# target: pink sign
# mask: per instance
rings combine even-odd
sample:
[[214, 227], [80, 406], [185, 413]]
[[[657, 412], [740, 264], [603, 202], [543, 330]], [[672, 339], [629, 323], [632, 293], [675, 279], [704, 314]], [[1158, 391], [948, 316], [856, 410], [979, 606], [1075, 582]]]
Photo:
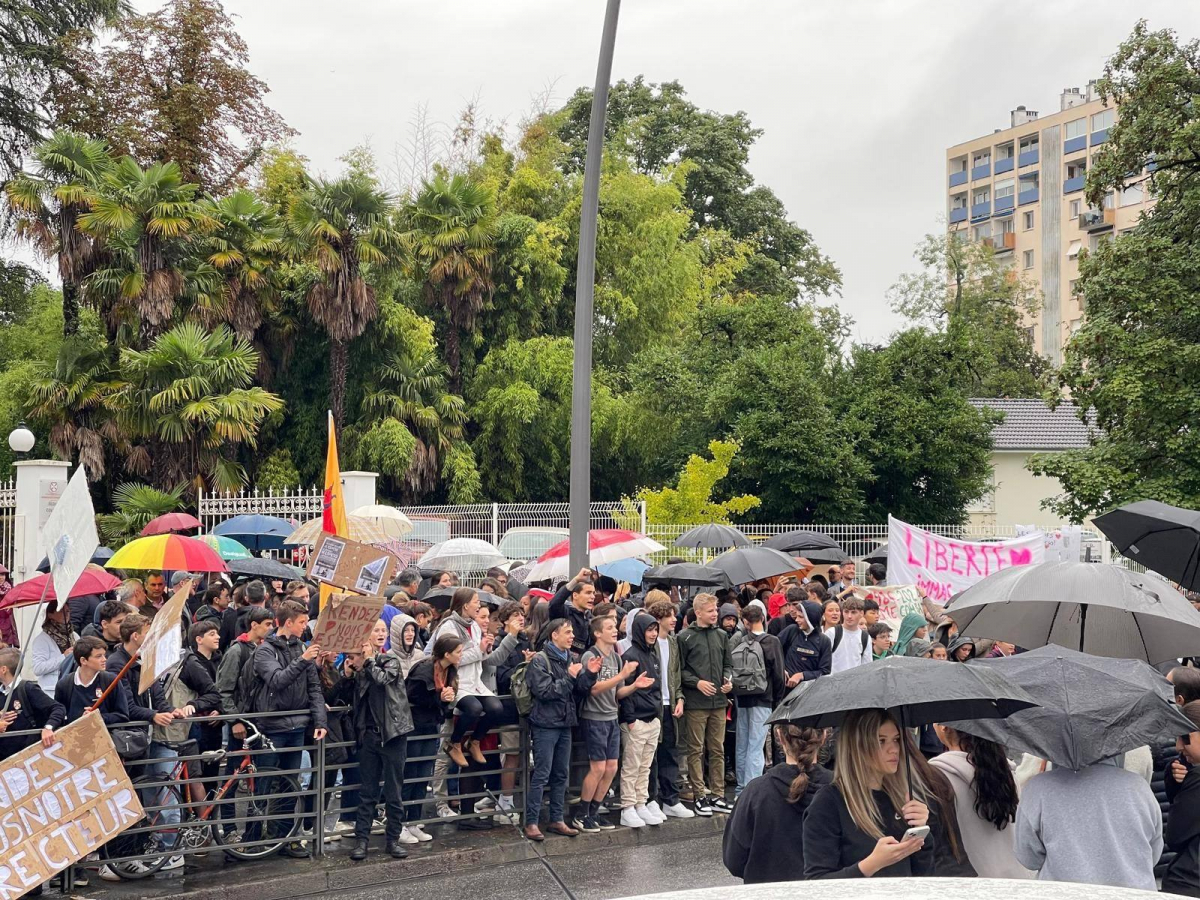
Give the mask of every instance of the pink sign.
[[970, 542], [939, 536], [889, 516], [888, 582], [917, 585], [928, 598], [943, 604], [956, 594], [995, 572], [1012, 567], [1044, 562], [1045, 546], [1041, 531], [1004, 541], [988, 542]]

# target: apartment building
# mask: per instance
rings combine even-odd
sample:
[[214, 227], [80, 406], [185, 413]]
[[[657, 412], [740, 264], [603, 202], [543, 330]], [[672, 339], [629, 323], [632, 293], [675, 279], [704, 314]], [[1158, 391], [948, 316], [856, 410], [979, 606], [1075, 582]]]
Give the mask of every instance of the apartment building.
[[1041, 305], [1025, 322], [1033, 347], [1054, 364], [1061, 364], [1064, 345], [1080, 325], [1087, 311], [1077, 288], [1080, 252], [1136, 226], [1142, 212], [1152, 204], [1146, 183], [1135, 183], [1105, 197], [1101, 209], [1089, 208], [1083, 194], [1086, 172], [1107, 139], [1118, 111], [1102, 102], [1092, 81], [1086, 88], [1067, 89], [1061, 94], [1059, 111], [1046, 117], [1021, 105], [1010, 113], [1010, 127], [951, 147], [946, 151], [948, 228], [972, 241], [987, 241], [1019, 273], [1041, 288]]

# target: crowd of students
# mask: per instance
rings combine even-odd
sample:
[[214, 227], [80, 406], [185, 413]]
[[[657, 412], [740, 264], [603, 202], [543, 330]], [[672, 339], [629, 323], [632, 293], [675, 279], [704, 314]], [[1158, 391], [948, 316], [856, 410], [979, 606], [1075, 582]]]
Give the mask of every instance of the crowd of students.
[[[341, 814], [284, 844], [281, 854], [307, 858], [314, 840], [349, 839], [351, 860], [367, 858], [373, 833], [383, 832], [385, 853], [404, 859], [410, 846], [435, 839], [421, 822], [483, 817], [520, 828], [527, 839], [659, 826], [672, 818], [727, 815], [723, 853], [728, 870], [749, 882], [818, 878], [923, 875], [1043, 876], [1144, 886], [1164, 843], [1162, 823], [1135, 791], [1127, 795], [1124, 821], [1143, 829], [1142, 843], [1098, 874], [1095, 845], [1079, 858], [1046, 840], [1049, 819], [1066, 814], [1048, 778], [1021, 798], [1014, 769], [999, 746], [940, 725], [911, 732], [878, 710], [851, 715], [837, 733], [766, 722], [794, 686], [896, 654], [954, 661], [1015, 652], [1011, 645], [956, 636], [952, 622], [933, 623], [919, 613], [904, 617], [894, 638], [875, 605], [846, 590], [856, 579], [850, 560], [824, 577], [685, 596], [663, 586], [616, 598], [615, 585], [586, 568], [544, 600], [535, 591], [509, 597], [505, 573], [492, 570], [478, 588], [458, 585], [453, 573], [435, 573], [431, 585], [451, 592], [442, 612], [421, 601], [422, 574], [406, 570], [395, 579], [382, 617], [359, 652], [332, 655], [311, 642], [311, 621], [320, 612], [315, 585], [251, 580], [232, 588], [217, 580], [188, 600], [182, 661], [144, 692], [139, 692], [141, 642], [169, 592], [162, 575], [124, 581], [114, 598], [77, 598], [47, 614], [29, 649], [33, 680], [19, 679], [17, 650], [0, 648], [0, 697], [15, 691], [9, 712], [0, 717], [0, 756], [7, 756], [87, 713], [92, 705], [109, 726], [141, 722], [151, 726], [148, 744], [122, 737], [121, 753], [164, 778], [172, 771], [176, 743], [189, 737], [204, 749], [242, 750], [249, 726], [268, 736], [272, 749], [258, 764], [288, 770], [314, 769], [308, 748], [326, 742], [326, 794], [343, 784]], [[1200, 672], [1181, 668], [1173, 679], [1197, 732], [1179, 740], [1179, 758], [1168, 763], [1167, 788], [1173, 803], [1194, 811], [1200, 785]], [[1168, 876], [1177, 891], [1199, 896], [1200, 814], [1173, 812], [1164, 841], [1180, 852]], [[880, 585], [887, 573], [872, 565], [867, 580]], [[517, 775], [528, 763], [528, 786], [522, 798]], [[183, 856], [171, 856], [163, 869], [183, 867]], [[190, 577], [175, 572], [172, 589]]]

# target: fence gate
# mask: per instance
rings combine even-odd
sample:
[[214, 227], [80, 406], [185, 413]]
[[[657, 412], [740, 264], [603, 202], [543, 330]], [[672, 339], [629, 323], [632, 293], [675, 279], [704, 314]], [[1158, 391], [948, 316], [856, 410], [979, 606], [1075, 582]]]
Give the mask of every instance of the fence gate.
[[11, 480], [5, 481], [0, 481], [0, 564], [14, 574], [10, 577], [15, 581], [19, 579], [16, 573], [18, 568], [15, 552], [17, 526], [15, 481]]

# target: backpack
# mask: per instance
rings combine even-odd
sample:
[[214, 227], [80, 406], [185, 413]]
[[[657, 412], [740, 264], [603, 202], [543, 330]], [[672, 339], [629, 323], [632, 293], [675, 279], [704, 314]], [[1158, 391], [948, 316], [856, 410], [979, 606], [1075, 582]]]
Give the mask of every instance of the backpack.
[[[510, 682], [510, 693], [513, 698], [520, 716], [525, 717], [529, 716], [532, 710], [533, 698], [526, 681], [526, 673], [532, 658], [518, 664], [513, 671]], [[538, 654], [546, 659], [547, 666], [549, 666], [549, 659], [543, 651]]]
[[[839, 624], [835, 628], [834, 639], [832, 645], [831, 653], [835, 653], [842, 639], [844, 631], [843, 626]], [[867, 648], [869, 640], [869, 636], [866, 629], [860, 629], [861, 641], [861, 652], [865, 652]]]
[[256, 677], [254, 670], [254, 659], [257, 652], [262, 648], [267, 646], [265, 642], [252, 648], [246, 659], [242, 663], [235, 686], [234, 695], [237, 706], [243, 713], [251, 713], [270, 712], [265, 682]]
[[65, 656], [60, 665], [58, 676], [59, 680], [74, 673], [78, 667], [78, 663], [73, 653]]
[[[182, 681], [181, 674], [184, 662], [187, 657], [186, 652], [184, 658], [172, 668], [164, 683], [164, 693], [167, 703], [173, 709], [178, 709], [189, 704], [198, 695]], [[191, 731], [192, 723], [183, 719], [166, 726], [152, 725], [154, 740], [175, 743], [179, 743], [187, 740]]]
[[733, 664], [733, 693], [737, 696], [752, 696], [765, 694], [769, 688], [769, 682], [765, 657], [761, 644], [761, 637], [755, 637], [749, 634], [744, 634], [732, 645], [731, 652]]

